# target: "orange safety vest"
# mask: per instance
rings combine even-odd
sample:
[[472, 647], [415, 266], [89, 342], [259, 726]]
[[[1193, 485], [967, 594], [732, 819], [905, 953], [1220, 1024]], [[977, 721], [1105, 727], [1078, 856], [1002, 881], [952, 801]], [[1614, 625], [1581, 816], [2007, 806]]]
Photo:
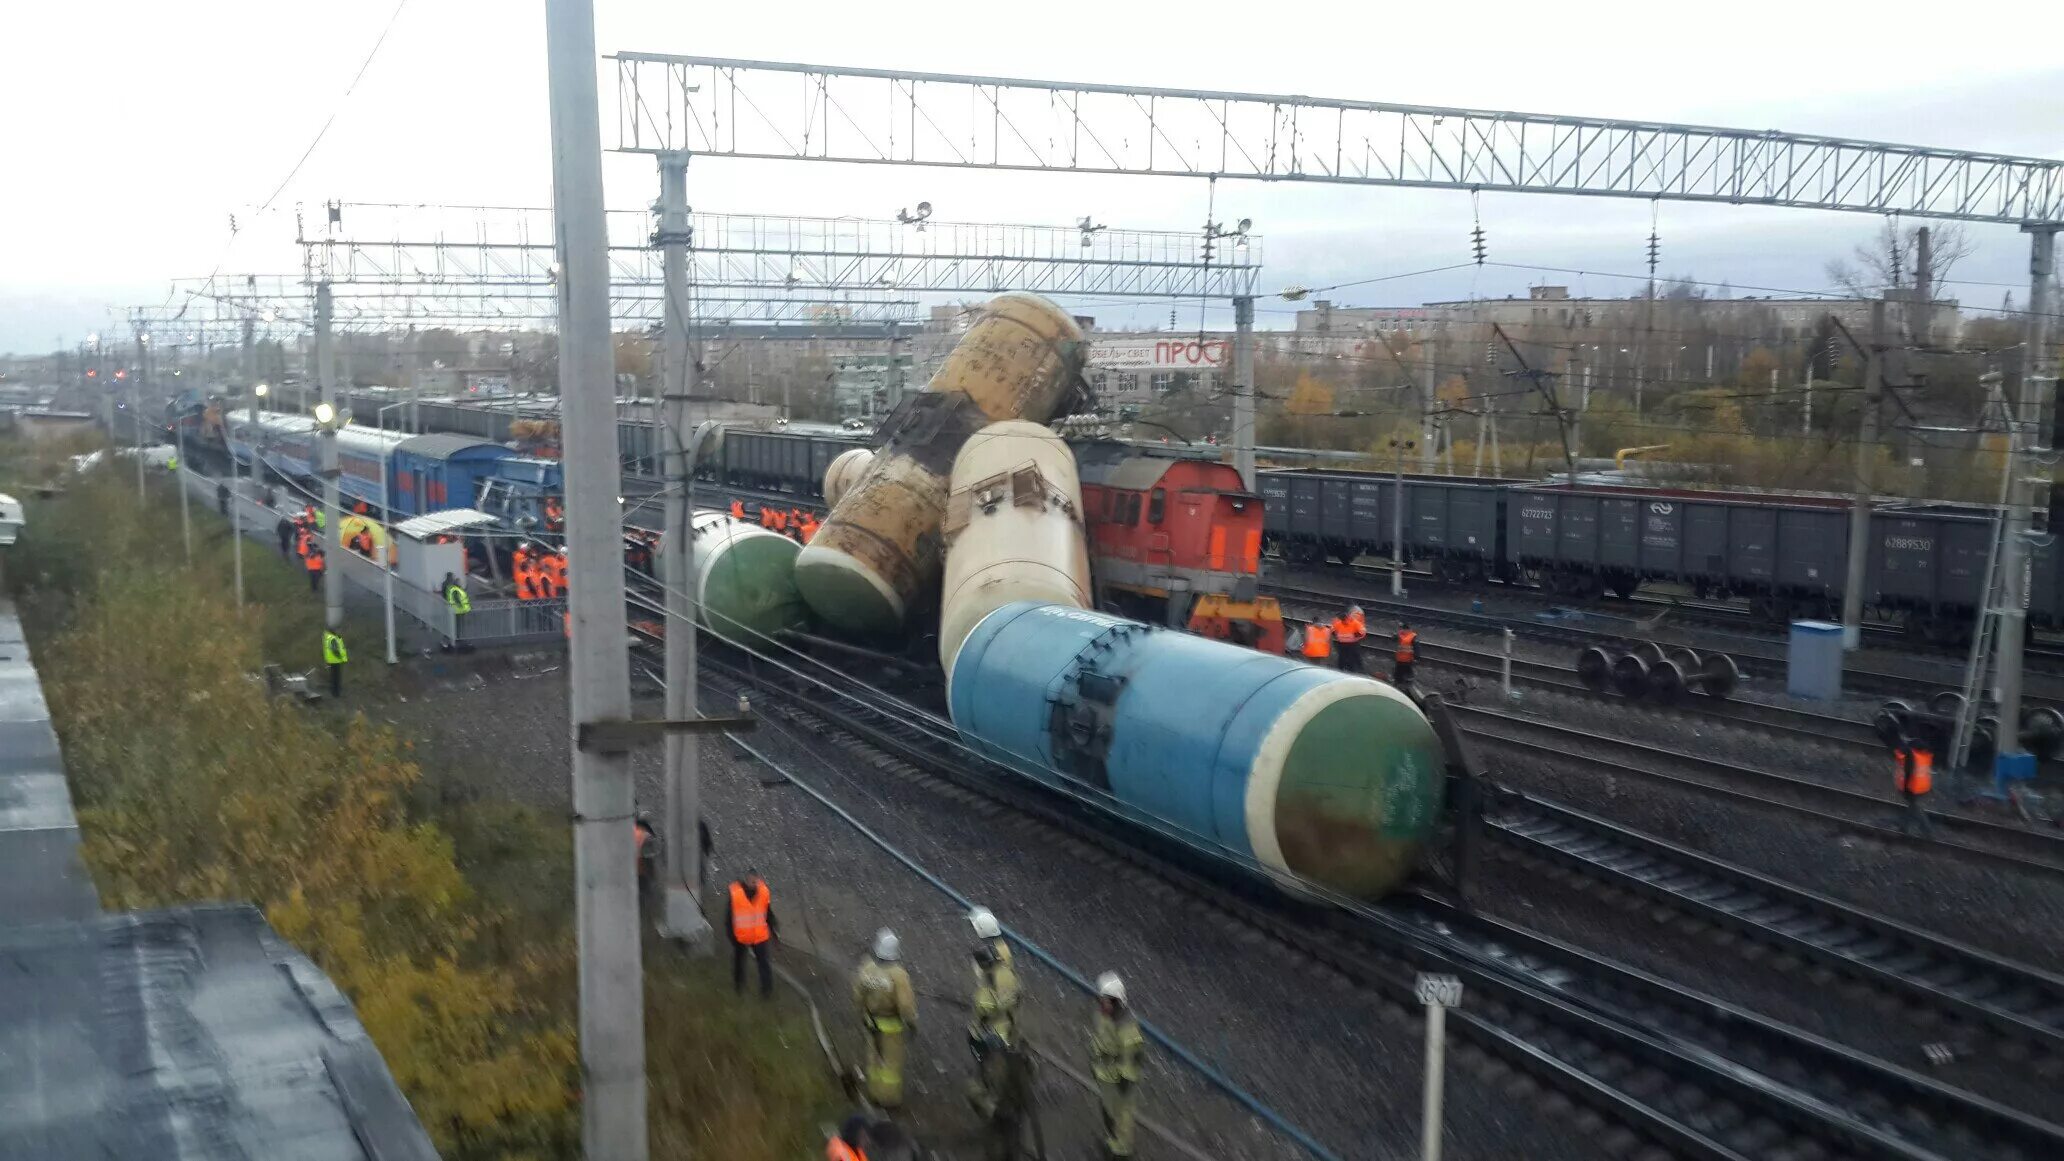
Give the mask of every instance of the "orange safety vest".
[[1313, 660], [1321, 660], [1330, 656], [1332, 643], [1331, 639], [1332, 633], [1330, 627], [1314, 621], [1306, 629], [1303, 650], [1303, 657]]
[[1897, 788], [1901, 793], [1919, 796], [1929, 793], [1932, 788], [1932, 752], [1924, 748], [1917, 747], [1910, 749], [1895, 749], [1895, 779]]
[[820, 526], [813, 516], [806, 516], [802, 523], [800, 533], [802, 542], [807, 545], [814, 537]]
[[1394, 660], [1400, 663], [1413, 663], [1416, 659], [1416, 648], [1417, 632], [1409, 629], [1403, 629], [1398, 632]]
[[759, 508], [758, 515], [762, 527], [770, 529], [774, 528], [774, 518], [772, 509], [768, 508], [763, 505]]
[[545, 515], [549, 524], [560, 524], [563, 520], [563, 508], [557, 500], [548, 498], [544, 507]]
[[567, 561], [564, 553], [555, 553], [545, 559], [543, 567], [553, 596], [557, 596], [566, 586]]
[[1358, 643], [1366, 634], [1364, 619], [1358, 617], [1337, 617], [1332, 624], [1333, 637], [1340, 643], [1345, 644]]
[[742, 945], [753, 946], [768, 942], [771, 936], [768, 918], [771, 896], [768, 886], [761, 880], [756, 891], [749, 895], [742, 883], [734, 881], [729, 888], [733, 940]]
[[771, 527], [774, 531], [781, 532], [786, 531], [787, 517], [783, 511], [777, 508], [771, 511]]
[[849, 1145], [840, 1138], [835, 1136], [827, 1142], [826, 1155], [827, 1161], [867, 1161], [865, 1153]]
[[309, 552], [306, 558], [305, 565], [309, 572], [320, 573], [325, 565], [324, 557], [320, 550]]
[[565, 639], [569, 641], [571, 636], [570, 617], [570, 610], [563, 610], [561, 615], [562, 623], [562, 634]]
[[730, 504], [730, 514], [733, 519], [740, 520], [744, 520], [744, 508], [741, 501], [734, 499]]
[[533, 566], [526, 562], [518, 566], [514, 575], [518, 600], [527, 601], [538, 599], [535, 570]]

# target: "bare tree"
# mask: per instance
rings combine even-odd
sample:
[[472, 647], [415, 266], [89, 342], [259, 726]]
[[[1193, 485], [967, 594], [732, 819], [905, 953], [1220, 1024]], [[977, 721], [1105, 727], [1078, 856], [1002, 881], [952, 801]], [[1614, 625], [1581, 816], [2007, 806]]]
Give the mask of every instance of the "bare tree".
[[[1885, 293], [1913, 287], [1918, 259], [1920, 226], [1900, 230], [1889, 220], [1882, 224], [1871, 244], [1855, 246], [1851, 259], [1830, 261], [1825, 269], [1829, 280], [1858, 298], [1876, 298]], [[1938, 287], [1959, 261], [1976, 250], [1961, 224], [1947, 223], [1930, 226], [1932, 279]], [[1938, 290], [1930, 297], [1941, 298]]]

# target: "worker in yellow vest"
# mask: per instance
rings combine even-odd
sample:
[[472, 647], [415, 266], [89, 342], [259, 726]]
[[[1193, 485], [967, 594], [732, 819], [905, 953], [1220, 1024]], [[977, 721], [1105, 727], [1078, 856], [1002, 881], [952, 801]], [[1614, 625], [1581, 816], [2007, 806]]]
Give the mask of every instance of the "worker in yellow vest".
[[341, 698], [343, 666], [348, 662], [348, 653], [343, 638], [333, 630], [325, 629], [323, 636], [323, 649], [324, 659], [328, 669], [330, 694], [331, 698]]

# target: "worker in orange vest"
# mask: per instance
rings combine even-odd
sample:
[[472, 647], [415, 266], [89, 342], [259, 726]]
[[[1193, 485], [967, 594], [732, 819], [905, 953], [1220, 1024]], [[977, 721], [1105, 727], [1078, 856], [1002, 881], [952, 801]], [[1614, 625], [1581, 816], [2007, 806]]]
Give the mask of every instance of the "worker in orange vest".
[[761, 504], [758, 508], [758, 516], [761, 526], [766, 529], [772, 530], [775, 526], [774, 510], [765, 504]]
[[1393, 684], [1402, 690], [1410, 689], [1416, 660], [1417, 633], [1401, 620], [1398, 624], [1394, 657]]
[[544, 504], [544, 514], [548, 530], [556, 533], [563, 527], [564, 517], [563, 507], [557, 497], [547, 497]]
[[1361, 643], [1366, 634], [1364, 615], [1360, 607], [1351, 605], [1339, 616], [1333, 619], [1332, 632], [1339, 659], [1339, 666], [1344, 672], [1364, 673], [1360, 652]]
[[1303, 657], [1308, 663], [1330, 668], [1333, 664], [1331, 627], [1325, 622], [1314, 620], [1305, 627], [1301, 652]]
[[799, 508], [791, 508], [788, 513], [787, 528], [792, 538], [799, 538], [805, 519], [805, 513]]
[[565, 553], [561, 551], [548, 554], [543, 561], [543, 568], [545, 579], [545, 591], [548, 598], [556, 598], [562, 595], [566, 587], [567, 561]]
[[741, 521], [745, 518], [744, 507], [742, 501], [734, 497], [729, 504], [729, 513], [732, 519]]
[[515, 566], [513, 574], [517, 597], [521, 601], [532, 601], [538, 599], [536, 565], [528, 559], [522, 559]]
[[1906, 743], [1902, 738], [1902, 744], [1895, 745], [1893, 752], [1895, 761], [1895, 784], [1907, 808], [1907, 815], [1901, 824], [1902, 831], [1928, 836], [1930, 832], [1930, 823], [1920, 800], [1932, 790], [1933, 753], [1926, 746], [1916, 743]]
[[745, 877], [729, 884], [726, 925], [733, 947], [733, 968], [734, 990], [742, 995], [745, 984], [745, 960], [748, 952], [756, 959], [761, 999], [771, 999], [773, 994], [770, 955], [770, 944], [776, 930], [770, 890], [756, 869], [748, 868]]
[[813, 513], [804, 513], [800, 529], [800, 539], [803, 544], [809, 544], [821, 526]]
[[326, 563], [323, 550], [319, 543], [312, 543], [305, 559], [305, 566], [309, 579], [311, 593], [319, 592]]
[[825, 1153], [826, 1161], [867, 1161], [866, 1147], [870, 1144], [870, 1121], [864, 1114], [855, 1113], [847, 1117], [838, 1132], [828, 1140]]
[[771, 521], [771, 527], [773, 531], [785, 535], [787, 530], [787, 514], [781, 509], [777, 507], [772, 510]]

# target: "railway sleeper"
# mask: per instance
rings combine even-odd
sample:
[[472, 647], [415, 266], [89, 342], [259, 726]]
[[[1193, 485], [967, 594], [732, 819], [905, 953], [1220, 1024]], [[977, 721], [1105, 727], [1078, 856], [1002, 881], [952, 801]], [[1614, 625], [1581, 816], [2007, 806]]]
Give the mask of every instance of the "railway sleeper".
[[[1599, 832], [1581, 840], [1571, 822], [1506, 826], [1506, 816], [1487, 816], [1490, 832], [1537, 844], [1540, 850], [1617, 887], [1662, 897], [1727, 922], [1755, 941], [1739, 948], [1745, 958], [1763, 960], [1772, 950], [1803, 961], [1827, 963], [1908, 998], [2003, 1032], [2031, 1039], [2053, 1052], [2064, 1049], [2064, 1024], [2038, 1018], [2041, 1008], [1966, 997], [1971, 988], [1938, 988], [1918, 973], [1958, 963], [1970, 978], [2005, 976], [1993, 994], [2008, 992], [2006, 980], [2017, 980], [2034, 991], [2064, 998], [2042, 981], [2017, 975], [2028, 970], [1833, 901], [1813, 898], [1761, 876], [1542, 800], [1524, 797], [1523, 811], [1535, 809], [1583, 818]], [[1724, 874], [1738, 879], [1736, 890], [1701, 901], [1691, 891], [1675, 891], [1659, 885], [1658, 878], [1617, 873], [1595, 855], [1611, 846], [1614, 832], [1622, 841], [1635, 841], [1650, 848], [1676, 849], [1680, 858], [1716, 879]], [[1834, 925], [1815, 937], [1758, 920], [1757, 915], [1794, 915], [1818, 907]], [[1876, 928], [1886, 945], [1878, 954], [1865, 954], [1845, 929]], [[1776, 891], [1795, 895], [1793, 902], [1771, 897]]]

